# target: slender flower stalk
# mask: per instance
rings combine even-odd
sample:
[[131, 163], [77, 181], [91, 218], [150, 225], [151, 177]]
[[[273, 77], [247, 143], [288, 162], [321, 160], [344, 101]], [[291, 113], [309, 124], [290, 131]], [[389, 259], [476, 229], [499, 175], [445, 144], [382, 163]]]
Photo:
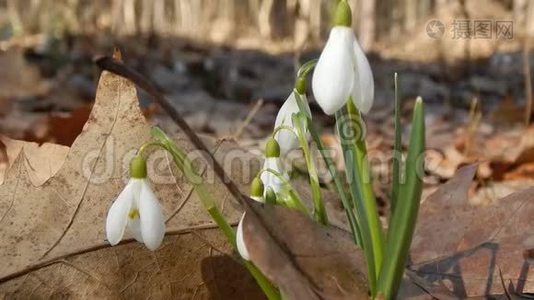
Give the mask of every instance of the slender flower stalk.
[[[186, 178], [190, 179], [193, 186], [202, 203], [212, 218], [218, 226], [234, 249], [238, 250], [237, 243], [236, 233], [221, 213], [212, 197], [211, 193], [209, 193], [202, 180], [198, 181], [195, 179], [201, 178], [193, 167], [192, 162], [188, 160], [187, 155], [158, 127], [152, 128], [152, 136], [157, 140], [156, 144], [162, 147], [171, 154], [176, 165], [186, 176]], [[280, 300], [281, 296], [278, 290], [252, 262], [246, 260], [241, 261], [245, 267], [254, 278], [262, 290], [269, 300]]]
[[[303, 151], [308, 171], [311, 189], [312, 191], [312, 198], [314, 207], [313, 214], [316, 220], [320, 223], [324, 225], [328, 225], [328, 219], [325, 207], [322, 199], [321, 190], [319, 183], [319, 179], [316, 166], [312, 156], [308, 145], [308, 141], [304, 138], [305, 134], [307, 118], [303, 113], [293, 115], [293, 123], [298, 125], [296, 126], [297, 134], [301, 146]], [[298, 93], [295, 89], [294, 94]]]
[[[309, 117], [307, 117], [308, 121], [306, 122], [308, 130], [322, 157], [327, 168], [333, 179], [337, 191], [347, 216], [353, 237], [353, 239], [357, 245], [362, 245], [362, 237], [358, 219], [352, 204], [349, 200], [350, 196], [345, 190], [340, 176], [333, 161], [321, 139], [318, 131]], [[298, 93], [296, 95], [296, 99], [301, 112], [305, 112], [306, 110], [303, 102]], [[307, 73], [303, 72], [302, 76], [306, 76]], [[310, 71], [311, 67], [306, 70]]]

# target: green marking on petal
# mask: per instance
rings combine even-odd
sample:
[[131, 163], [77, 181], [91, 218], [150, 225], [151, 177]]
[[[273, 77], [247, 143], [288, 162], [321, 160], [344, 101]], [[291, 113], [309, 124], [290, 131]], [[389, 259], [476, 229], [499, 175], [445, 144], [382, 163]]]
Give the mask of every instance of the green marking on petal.
[[138, 218], [140, 217], [138, 209], [131, 209], [128, 214], [128, 217], [133, 220]]

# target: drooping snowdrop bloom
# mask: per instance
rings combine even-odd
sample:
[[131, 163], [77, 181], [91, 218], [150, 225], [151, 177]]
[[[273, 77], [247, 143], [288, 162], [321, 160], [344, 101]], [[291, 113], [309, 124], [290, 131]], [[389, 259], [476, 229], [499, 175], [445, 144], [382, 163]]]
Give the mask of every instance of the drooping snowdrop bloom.
[[[293, 91], [286, 100], [280, 109], [277, 115], [275, 122], [275, 130], [281, 126], [285, 126], [290, 128], [294, 128], [292, 116], [300, 111], [297, 103], [295, 93], [298, 91]], [[295, 130], [291, 131], [285, 129], [281, 129], [276, 133], [275, 138], [278, 143], [280, 147], [280, 152], [282, 157], [283, 157], [292, 150], [297, 149], [299, 146], [298, 138], [297, 138]], [[311, 112], [307, 102], [306, 96], [303, 94], [299, 94], [305, 105], [308, 113], [311, 117]]]
[[351, 95], [352, 99], [357, 108], [364, 114], [368, 113], [373, 104], [374, 90], [373, 74], [368, 61], [355, 36], [351, 27], [351, 12], [348, 3], [344, 0], [340, 1], [336, 12], [335, 25], [331, 30], [328, 39], [316, 65], [312, 80], [312, 88], [316, 101], [326, 114], [331, 115], [343, 107]]
[[155, 250], [161, 245], [165, 231], [165, 225], [162, 210], [158, 201], [146, 179], [146, 161], [140, 156], [135, 156], [130, 163], [130, 180], [109, 209], [106, 221], [106, 231], [107, 239], [112, 246], [118, 244], [123, 237], [126, 226], [137, 241], [143, 243], [151, 250]]
[[236, 233], [236, 245], [238, 252], [242, 258], [248, 261], [250, 260], [250, 256], [243, 237], [243, 221], [245, 217], [246, 213], [243, 213], [238, 224], [237, 230]]
[[283, 184], [282, 180], [277, 176], [271, 172], [265, 170], [272, 170], [280, 174], [285, 177], [287, 177], [282, 166], [280, 159], [280, 147], [278, 143], [275, 139], [270, 139], [266, 146], [265, 155], [265, 159], [261, 175], [261, 180], [265, 186], [264, 191], [264, 196], [267, 200], [270, 193], [278, 194], [281, 191]]
[[[246, 213], [243, 213], [238, 225], [236, 235], [236, 245], [238, 252], [244, 260], [250, 260], [250, 256], [247, 248], [243, 238], [243, 222]], [[260, 202], [264, 202], [263, 196], [264, 190], [264, 186], [261, 180], [256, 177], [251, 184], [251, 193], [250, 198], [256, 201]]]

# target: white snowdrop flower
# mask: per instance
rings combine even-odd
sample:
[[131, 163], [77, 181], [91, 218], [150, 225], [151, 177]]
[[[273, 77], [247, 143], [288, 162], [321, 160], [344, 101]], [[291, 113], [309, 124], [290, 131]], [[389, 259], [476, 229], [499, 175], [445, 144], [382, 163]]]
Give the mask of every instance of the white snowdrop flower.
[[[282, 190], [283, 183], [279, 177], [272, 173], [268, 171], [264, 171], [261, 175], [261, 179], [265, 186], [265, 190], [264, 197], [267, 193], [270, 188], [276, 195]], [[281, 176], [287, 177], [284, 171], [279, 157], [266, 157], [263, 167], [264, 170], [271, 169], [283, 175]]]
[[282, 180], [276, 175], [269, 171], [269, 169], [274, 171], [280, 174], [285, 177], [287, 177], [281, 163], [280, 156], [280, 147], [277, 141], [271, 138], [267, 143], [265, 153], [265, 159], [262, 171], [260, 178], [264, 185], [264, 198], [269, 199], [268, 195], [271, 193], [277, 194], [281, 191], [283, 184]]
[[140, 242], [145, 244], [150, 250], [155, 250], [161, 245], [165, 231], [165, 224], [162, 209], [146, 178], [146, 162], [142, 157], [137, 156], [132, 159], [130, 166], [130, 172], [131, 178], [125, 187], [114, 202], [108, 212], [106, 223], [106, 231], [107, 239], [112, 246], [117, 244], [122, 240], [126, 226], [135, 239]]
[[[295, 90], [289, 96], [280, 109], [277, 115], [275, 122], [275, 130], [281, 126], [293, 128], [295, 127], [293, 123], [292, 116], [300, 111], [298, 105], [296, 101]], [[281, 129], [276, 133], [275, 138], [278, 143], [280, 147], [280, 153], [282, 157], [283, 157], [292, 150], [299, 148], [299, 144], [297, 136], [295, 130], [291, 131], [285, 129]], [[307, 112], [311, 117], [311, 112], [307, 102], [306, 96], [299, 94], [305, 104]]]
[[247, 213], [243, 213], [238, 224], [236, 235], [236, 245], [238, 252], [242, 258], [248, 261], [250, 260], [250, 256], [247, 248], [243, 238], [243, 221], [246, 214]]
[[[238, 224], [236, 235], [236, 244], [237, 250], [241, 257], [246, 260], [250, 260], [249, 253], [243, 238], [243, 220], [245, 216], [244, 212]], [[264, 190], [264, 185], [259, 177], [253, 179], [251, 185], [251, 189], [250, 198], [256, 201], [260, 202], [264, 202], [263, 196]]]
[[358, 43], [351, 27], [351, 15], [350, 8], [345, 1], [340, 1], [338, 7], [336, 14], [335, 26], [331, 29], [328, 39], [316, 65], [312, 79], [312, 88], [316, 101], [326, 114], [331, 115], [344, 106], [351, 95], [354, 102], [358, 109], [363, 113], [367, 113], [372, 106], [374, 94], [374, 85], [372, 72], [368, 61], [364, 53]]

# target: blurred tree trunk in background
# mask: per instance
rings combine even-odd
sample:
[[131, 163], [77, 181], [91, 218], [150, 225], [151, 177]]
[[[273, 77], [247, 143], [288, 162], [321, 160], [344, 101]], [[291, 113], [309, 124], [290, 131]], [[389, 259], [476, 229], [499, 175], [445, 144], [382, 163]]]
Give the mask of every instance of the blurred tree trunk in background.
[[[338, 0], [93, 0], [0, 0], [0, 30], [4, 31], [7, 26], [14, 34], [46, 33], [55, 35], [65, 33], [106, 33], [118, 36], [155, 33], [162, 36], [176, 35], [198, 39], [209, 42], [234, 44], [238, 39], [249, 41], [256, 37], [256, 43], [282, 42], [296, 50], [321, 44], [328, 32], [330, 17]], [[386, 40], [401, 41], [409, 36], [415, 30], [424, 30], [425, 22], [431, 18], [437, 18], [439, 8], [460, 4], [461, 0], [348, 0], [353, 8], [353, 25], [364, 49], [370, 49], [377, 41]], [[521, 24], [526, 24], [528, 7], [534, 2], [530, 0], [486, 0], [511, 9], [514, 20]]]
[[533, 1], [525, 0], [514, 0], [513, 6], [514, 10], [514, 17], [517, 22], [521, 24], [525, 24], [526, 20], [526, 16], [528, 3]]
[[375, 19], [375, 7], [376, 5], [375, 0], [360, 0], [359, 6], [360, 10], [359, 19], [359, 27], [358, 36], [360, 43], [364, 50], [370, 49], [375, 38], [375, 26], [376, 28]]

